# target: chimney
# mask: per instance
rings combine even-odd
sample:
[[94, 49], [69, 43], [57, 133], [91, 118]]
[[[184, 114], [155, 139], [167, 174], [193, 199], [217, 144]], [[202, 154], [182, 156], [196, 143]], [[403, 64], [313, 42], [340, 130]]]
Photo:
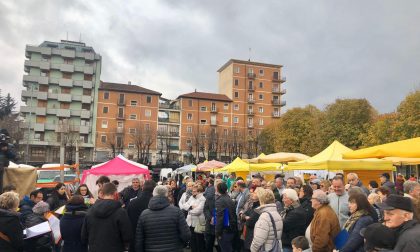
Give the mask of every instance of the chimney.
[[196, 88], [194, 92], [197, 92]]
[[128, 81], [128, 85], [131, 85], [131, 81]]

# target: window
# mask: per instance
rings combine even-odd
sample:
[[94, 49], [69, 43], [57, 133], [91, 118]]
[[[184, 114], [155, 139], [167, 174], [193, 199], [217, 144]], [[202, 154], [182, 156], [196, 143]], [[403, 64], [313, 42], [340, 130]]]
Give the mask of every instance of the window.
[[116, 139], [116, 146], [118, 147], [122, 147], [123, 143], [123, 140], [121, 136], [117, 136]]
[[223, 122], [226, 123], [230, 122], [229, 121], [229, 120], [228, 116], [224, 116], [223, 118]]
[[84, 80], [88, 81], [92, 81], [92, 75], [86, 74], [84, 76]]
[[43, 148], [33, 148], [35, 147], [31, 148], [31, 156], [34, 157], [45, 157], [45, 149]]
[[129, 133], [131, 134], [135, 134], [136, 132], [136, 128], [129, 128]]
[[188, 106], [191, 107], [193, 106], [193, 100], [191, 99], [189, 100], [188, 101]]
[[70, 103], [62, 103], [64, 102], [60, 103], [60, 109], [69, 109], [70, 107]]
[[237, 110], [235, 111], [239, 110], [239, 104], [234, 104], [234, 110]]
[[273, 72], [273, 79], [275, 80], [279, 80], [279, 72]]
[[228, 102], [227, 104], [226, 102], [224, 105], [224, 110], [228, 110], [229, 106]]
[[237, 66], [235, 68], [235, 73], [240, 73], [240, 68], [241, 67]]
[[260, 82], [259, 84], [259, 88], [263, 88], [263, 82]]
[[202, 138], [206, 138], [206, 133], [201, 133], [200, 136]]
[[200, 119], [200, 124], [206, 124], [207, 122], [207, 120], [202, 119], [201, 121]]
[[61, 93], [64, 94], [70, 94], [71, 93], [71, 89], [67, 87], [62, 87], [61, 89]]
[[248, 89], [249, 88], [251, 90], [253, 90], [253, 81], [249, 81]]
[[234, 92], [234, 98], [239, 98], [239, 93], [238, 92]]
[[263, 94], [259, 94], [259, 100], [263, 100], [264, 98], [263, 99]]
[[130, 105], [133, 106], [137, 106], [137, 101], [136, 100], [132, 100], [131, 102], [130, 100]]
[[238, 117], [234, 117], [233, 120], [233, 121], [235, 124], [239, 123], [239, 121]]
[[259, 113], [263, 113], [264, 111], [263, 107], [259, 107]]
[[145, 130], [148, 131], [150, 130], [150, 124], [145, 124]]
[[212, 102], [211, 107], [211, 111], [217, 111], [216, 104], [217, 103]]
[[151, 117], [151, 110], [150, 109], [146, 109], [145, 112], [145, 116], [147, 117]]
[[187, 145], [190, 146], [192, 145], [192, 140], [191, 139], [187, 139], [186, 142]]
[[80, 141], [84, 143], [88, 143], [88, 135], [80, 135], [79, 137]]
[[192, 133], [192, 126], [187, 126], [187, 133]]
[[40, 76], [46, 77], [47, 76], [47, 72], [41, 71], [40, 74]]
[[207, 111], [207, 107], [206, 106], [202, 106], [201, 105], [200, 110], [203, 112]]
[[107, 141], [107, 136], [105, 135], [101, 135], [101, 143], [106, 143]]
[[91, 96], [91, 90], [89, 89], [83, 89], [83, 95], [90, 96]]
[[117, 123], [117, 128], [123, 128], [123, 122], [119, 121]]
[[137, 120], [137, 115], [135, 114], [130, 114], [130, 115], [129, 119], [133, 120]]
[[125, 94], [119, 94], [119, 97], [118, 104], [125, 104]]
[[120, 118], [124, 118], [124, 108], [123, 107], [119, 107], [118, 109], [118, 113], [117, 117]]
[[260, 126], [264, 125], [264, 119], [262, 118], [259, 119], [259, 124]]
[[128, 148], [130, 149], [135, 148], [135, 145], [132, 143], [128, 143]]
[[254, 73], [253, 68], [248, 68], [248, 72], [249, 74], [253, 74]]
[[108, 121], [107, 120], [103, 120], [102, 123], [101, 127], [104, 128], [108, 128]]
[[228, 129], [224, 129], [223, 131], [223, 135], [226, 136], [228, 135]]
[[109, 92], [104, 92], [104, 94], [103, 98], [106, 100], [110, 99], [109, 98]]
[[72, 77], [72, 73], [63, 73], [62, 78], [67, 79], [71, 79]]
[[147, 96], [146, 98], [146, 102], [149, 103], [153, 102], [152, 101], [152, 97], [151, 96]]
[[262, 69], [259, 70], [259, 75], [262, 76], [264, 75], [264, 70]]
[[108, 113], [109, 110], [108, 107], [103, 107], [103, 112], [104, 114]]
[[192, 120], [192, 115], [193, 114], [189, 113], [187, 115], [187, 120]]
[[234, 80], [234, 85], [237, 86], [239, 85], [239, 80], [237, 79]]

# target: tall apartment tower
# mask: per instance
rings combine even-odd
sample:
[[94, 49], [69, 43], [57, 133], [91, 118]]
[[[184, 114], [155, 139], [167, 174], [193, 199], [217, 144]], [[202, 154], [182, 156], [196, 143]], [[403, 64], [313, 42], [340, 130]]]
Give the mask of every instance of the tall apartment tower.
[[231, 59], [218, 70], [219, 76], [219, 93], [224, 94], [233, 100], [233, 119], [236, 128], [240, 129], [247, 136], [258, 135], [261, 130], [275, 119], [280, 117], [281, 107], [285, 106], [286, 102], [282, 97], [287, 91], [281, 87], [286, 80], [282, 73], [282, 65], [278, 65]]
[[92, 162], [96, 129], [96, 108], [101, 69], [101, 56], [95, 52], [93, 48], [84, 43], [64, 40], [60, 42], [45, 41], [38, 46], [27, 45], [25, 51], [26, 59], [24, 65], [23, 85], [25, 89], [22, 92], [22, 101], [27, 104], [19, 109], [25, 121], [20, 125], [24, 134], [22, 144], [24, 148], [25, 157], [29, 163], [38, 163], [59, 162], [59, 149], [61, 141], [66, 145], [65, 156], [66, 161], [74, 161], [76, 143], [80, 149], [79, 154], [80, 162]]

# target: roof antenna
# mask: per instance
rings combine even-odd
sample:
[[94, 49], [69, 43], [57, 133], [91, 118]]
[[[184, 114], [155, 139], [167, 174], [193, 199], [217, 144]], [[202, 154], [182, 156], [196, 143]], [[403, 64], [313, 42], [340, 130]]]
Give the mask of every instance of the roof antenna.
[[249, 48], [249, 58], [248, 60], [250, 63], [251, 59], [251, 50], [253, 49]]

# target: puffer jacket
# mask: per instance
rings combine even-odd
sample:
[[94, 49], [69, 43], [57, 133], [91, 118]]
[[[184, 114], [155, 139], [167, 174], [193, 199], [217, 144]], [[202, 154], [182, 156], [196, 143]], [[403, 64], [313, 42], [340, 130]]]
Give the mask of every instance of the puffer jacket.
[[[203, 212], [204, 206], [206, 200], [202, 193], [195, 196], [197, 197], [191, 196], [184, 206], [184, 210], [188, 211], [188, 215], [186, 219], [187, 225], [191, 227], [195, 227], [198, 223], [205, 224], [205, 217]], [[192, 209], [189, 209], [193, 206], [196, 206]]]
[[270, 213], [274, 220], [277, 232], [277, 238], [279, 242], [279, 246], [282, 247], [281, 243], [281, 239], [283, 227], [283, 222], [277, 210], [276, 203], [264, 205], [255, 209], [255, 211], [261, 215], [255, 225], [254, 232], [254, 238], [251, 245], [251, 252], [256, 252], [260, 250], [263, 245], [265, 251], [272, 249], [275, 240], [275, 236], [273, 226], [270, 217], [268, 213]]
[[184, 215], [180, 209], [170, 204], [167, 197], [156, 196], [151, 199], [149, 203], [149, 208], [143, 211], [139, 219], [136, 232], [136, 252], [170, 252], [175, 251], [179, 252], [183, 251], [184, 243], [190, 239], [191, 234], [186, 222]]
[[88, 210], [86, 204], [75, 205], [71, 204], [67, 204], [65, 212], [60, 220], [60, 230], [62, 238], [64, 242], [63, 249], [62, 247], [62, 252], [87, 252], [87, 244], [83, 243], [81, 239], [81, 232], [84, 221]]

